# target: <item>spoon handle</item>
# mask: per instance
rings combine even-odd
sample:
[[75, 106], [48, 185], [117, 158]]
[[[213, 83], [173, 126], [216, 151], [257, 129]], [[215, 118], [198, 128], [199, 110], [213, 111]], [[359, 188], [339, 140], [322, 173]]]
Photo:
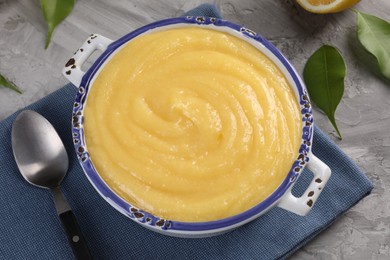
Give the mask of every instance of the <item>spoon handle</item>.
[[84, 260], [92, 259], [85, 240], [83, 236], [72, 211], [70, 210], [59, 214], [59, 215], [66, 233], [74, 255], [75, 255], [76, 259]]
[[63, 195], [59, 187], [56, 187], [51, 189], [53, 195], [54, 201], [59, 218], [60, 218], [67, 235], [68, 240], [71, 246], [73, 253], [77, 260], [87, 260], [92, 259], [85, 240], [80, 229], [75, 217], [67, 201]]

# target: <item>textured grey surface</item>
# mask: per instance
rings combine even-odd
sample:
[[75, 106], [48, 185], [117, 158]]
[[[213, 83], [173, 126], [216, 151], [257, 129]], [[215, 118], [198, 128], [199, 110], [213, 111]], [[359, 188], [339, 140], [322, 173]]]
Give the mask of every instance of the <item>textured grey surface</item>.
[[[339, 48], [345, 59], [348, 69], [343, 100], [337, 109], [336, 116], [339, 128], [344, 137], [342, 141], [338, 140], [326, 117], [319, 110], [315, 111], [315, 122], [364, 170], [375, 185], [373, 192], [343, 216], [329, 228], [295, 254], [291, 259], [390, 259], [390, 81], [383, 78], [379, 73], [374, 58], [362, 49], [356, 38], [356, 14], [351, 11], [330, 15], [314, 15], [302, 10], [291, 0], [251, 0], [233, 1], [212, 1], [219, 6], [224, 17], [229, 20], [244, 25], [261, 34], [275, 44], [290, 60], [300, 74], [308, 57], [323, 44], [330, 44]], [[163, 2], [156, 0], [145, 1], [139, 0], [126, 1], [78, 0], [72, 13], [54, 32], [52, 42], [48, 49], [44, 49], [46, 26], [40, 10], [38, 0], [0, 1], [0, 72], [21, 87], [24, 93], [20, 95], [9, 90], [0, 88], [0, 120], [21, 108], [43, 97], [67, 83], [61, 75], [62, 67], [71, 55], [91, 33], [99, 33], [114, 40], [134, 29], [150, 22], [179, 15], [205, 1], [168, 0]], [[354, 8], [390, 21], [390, 0], [364, 0]]]

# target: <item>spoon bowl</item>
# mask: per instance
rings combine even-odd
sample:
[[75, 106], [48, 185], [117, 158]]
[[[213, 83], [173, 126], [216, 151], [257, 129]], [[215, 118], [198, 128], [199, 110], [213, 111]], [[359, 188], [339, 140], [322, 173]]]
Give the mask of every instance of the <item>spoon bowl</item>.
[[43, 117], [39, 114], [29, 110], [25, 110], [18, 115], [13, 124], [12, 131], [12, 145], [14, 156], [20, 171], [25, 180], [32, 184], [42, 188], [54, 188], [60, 185], [67, 172], [69, 163], [67, 153], [60, 138], [51, 124]]

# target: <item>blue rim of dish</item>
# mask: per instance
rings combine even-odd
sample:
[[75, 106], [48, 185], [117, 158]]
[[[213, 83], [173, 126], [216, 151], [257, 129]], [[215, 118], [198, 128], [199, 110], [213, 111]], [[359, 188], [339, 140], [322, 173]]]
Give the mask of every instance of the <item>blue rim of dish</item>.
[[[193, 16], [188, 16], [184, 17], [171, 18], [152, 23], [142, 27], [126, 35], [109, 45], [107, 48], [84, 75], [76, 95], [73, 109], [72, 130], [74, 144], [79, 161], [85, 173], [89, 180], [98, 192], [113, 206], [122, 213], [139, 223], [148, 225], [163, 230], [195, 232], [198, 231], [210, 231], [218, 229], [223, 229], [247, 221], [264, 212], [282, 197], [296, 181], [309, 159], [311, 145], [313, 132], [313, 118], [311, 105], [305, 87], [297, 73], [284, 56], [269, 42], [253, 31], [247, 28], [225, 20], [211, 17]], [[296, 89], [299, 95], [299, 100], [302, 117], [302, 135], [301, 144], [297, 158], [287, 176], [281, 184], [269, 197], [252, 208], [240, 214], [219, 220], [204, 222], [185, 222], [163, 219], [135, 207], [124, 200], [111, 190], [97, 172], [89, 156], [85, 142], [83, 125], [84, 121], [83, 112], [84, 106], [91, 81], [94, 77], [100, 68], [113, 52], [133, 38], [151, 30], [166, 26], [181, 24], [188, 26], [198, 26], [217, 30], [222, 28], [228, 32], [232, 30], [240, 33], [248, 39], [255, 39], [251, 43], [260, 44], [271, 52], [277, 60], [281, 62], [294, 83]]]

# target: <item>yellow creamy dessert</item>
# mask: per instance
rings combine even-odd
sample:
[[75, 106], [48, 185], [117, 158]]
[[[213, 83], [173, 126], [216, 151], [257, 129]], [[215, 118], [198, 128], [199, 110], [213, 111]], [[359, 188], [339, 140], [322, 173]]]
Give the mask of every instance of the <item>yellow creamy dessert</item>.
[[270, 59], [244, 40], [223, 32], [207, 29], [188, 27], [150, 33], [131, 40], [110, 59], [97, 76], [89, 93], [84, 112], [85, 122], [84, 126], [87, 148], [95, 167], [108, 186], [124, 199], [135, 206], [160, 217], [172, 220], [197, 222], [215, 220], [238, 214], [254, 206], [269, 196], [284, 180], [298, 154], [302, 128], [299, 107], [293, 92], [286, 79], [278, 68]]

